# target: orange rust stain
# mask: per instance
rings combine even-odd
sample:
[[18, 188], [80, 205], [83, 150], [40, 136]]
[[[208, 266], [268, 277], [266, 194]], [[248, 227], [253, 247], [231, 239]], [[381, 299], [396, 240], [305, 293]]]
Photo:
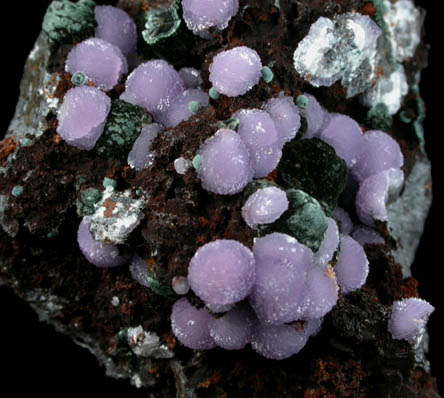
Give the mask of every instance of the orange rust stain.
[[206, 239], [205, 235], [198, 235], [196, 238], [196, 243], [202, 244], [206, 243]]
[[55, 145], [59, 145], [60, 143], [61, 141], [62, 143], [62, 139], [59, 135], [55, 134], [57, 135], [54, 135], [53, 140]]
[[208, 388], [210, 385], [219, 383], [222, 377], [222, 373], [221, 370], [219, 370], [214, 373], [207, 379], [202, 382], [197, 386], [200, 388]]
[[205, 217], [201, 216], [199, 217], [198, 218], [198, 223], [200, 227], [204, 228], [208, 226], [209, 225], [209, 221]]
[[111, 217], [114, 209], [116, 208], [116, 203], [109, 199], [107, 199], [104, 203], [104, 205], [106, 209], [104, 213], [104, 216], [107, 218]]
[[368, 2], [369, 3], [365, 3], [362, 8], [362, 14], [367, 15], [371, 17], [375, 15], [376, 11], [376, 9], [373, 5], [372, 3]]
[[8, 137], [1, 141], [0, 142], [0, 162], [1, 162], [7, 159], [10, 153], [14, 151], [17, 145], [12, 137]]
[[167, 345], [170, 350], [174, 349], [177, 343], [177, 341], [174, 336], [170, 333], [165, 333], [162, 337], [163, 339]]
[[155, 264], [153, 259], [152, 258], [148, 258], [144, 260], [147, 265], [148, 269], [150, 273], [154, 273], [155, 270], [154, 269]]

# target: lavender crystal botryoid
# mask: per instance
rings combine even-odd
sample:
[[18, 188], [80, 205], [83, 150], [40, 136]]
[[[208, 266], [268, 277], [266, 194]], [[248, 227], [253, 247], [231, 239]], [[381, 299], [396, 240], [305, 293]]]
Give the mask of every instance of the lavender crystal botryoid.
[[258, 224], [266, 224], [271, 223], [278, 219], [288, 208], [289, 204], [285, 191], [277, 187], [268, 187], [259, 189], [251, 195], [249, 197], [242, 208], [242, 216], [245, 221], [251, 228], [255, 228]]
[[231, 195], [239, 192], [250, 182], [253, 177], [253, 169], [248, 149], [237, 133], [228, 129], [219, 129], [213, 136], [206, 140], [199, 149], [198, 154], [200, 158], [200, 165], [197, 170], [198, 176], [201, 180], [203, 188], [213, 193], [224, 195]]
[[84, 217], [79, 226], [77, 234], [77, 238], [80, 249], [88, 261], [98, 267], [114, 267], [123, 264], [128, 258], [119, 255], [119, 251], [116, 245], [112, 244], [107, 244], [94, 240], [89, 228], [90, 228], [91, 217]]
[[111, 6], [96, 6], [94, 10], [95, 18], [97, 22], [97, 27], [95, 31], [95, 36], [108, 42], [118, 47], [125, 56], [135, 53], [137, 42], [137, 34], [136, 25], [134, 21], [126, 12], [119, 8]]
[[256, 51], [250, 48], [243, 46], [239, 46], [220, 53], [215, 56], [212, 63], [209, 67], [210, 74], [209, 79], [215, 89], [220, 93], [230, 97], [234, 97], [245, 94], [249, 90], [258, 83], [262, 75], [261, 71], [262, 67], [261, 61]]
[[130, 166], [131, 167], [138, 171], [151, 167], [154, 161], [154, 153], [151, 149], [152, 142], [163, 128], [160, 124], [154, 123], [145, 126], [142, 130], [138, 138], [136, 139], [130, 152], [129, 152], [127, 161]]
[[205, 308], [199, 309], [196, 308], [191, 305], [186, 298], [182, 298], [173, 305], [171, 317], [172, 330], [177, 339], [183, 344], [191, 349], [202, 350], [214, 348], [216, 345], [210, 335], [208, 324], [211, 319], [211, 316]]
[[267, 112], [257, 109], [242, 109], [234, 115], [239, 119], [238, 132], [242, 140], [247, 147], [249, 152], [254, 171], [254, 177], [264, 177], [274, 170], [281, 159], [283, 142], [275, 126], [273, 120]]
[[408, 298], [399, 301], [395, 301], [392, 306], [392, 313], [388, 323], [388, 329], [394, 339], [404, 339], [413, 344], [419, 344], [425, 331], [425, 327], [429, 317], [434, 310], [434, 307], [424, 300], [417, 298]]
[[65, 94], [63, 102], [57, 114], [58, 123], [57, 132], [67, 143], [80, 149], [91, 150], [96, 143], [103, 131], [107, 117], [111, 107], [111, 101], [109, 97], [97, 88], [88, 86], [73, 87]]
[[182, 0], [183, 16], [188, 29], [192, 30], [194, 34], [200, 34], [205, 32], [212, 27], [222, 30], [226, 28], [231, 18], [236, 15], [239, 5], [237, 0]]
[[215, 241], [208, 243], [198, 249], [191, 260], [188, 269], [188, 278], [191, 288], [197, 296], [205, 302], [209, 304], [223, 305], [236, 303], [248, 296], [255, 281], [255, 261], [252, 252], [246, 247], [237, 241], [231, 240], [220, 239]]
[[126, 74], [128, 67], [126, 59], [118, 47], [111, 44], [104, 40], [97, 38], [90, 38], [76, 45], [68, 54], [65, 66], [66, 71], [73, 75], [76, 73], [81, 72], [99, 88], [107, 91], [112, 89], [119, 81], [123, 74]]

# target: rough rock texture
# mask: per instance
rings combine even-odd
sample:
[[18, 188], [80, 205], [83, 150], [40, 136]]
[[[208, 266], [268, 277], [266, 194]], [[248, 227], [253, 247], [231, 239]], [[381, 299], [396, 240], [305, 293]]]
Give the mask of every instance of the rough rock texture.
[[[273, 59], [275, 79], [269, 86], [262, 81], [243, 97], [234, 99], [225, 98], [153, 142], [157, 157], [152, 169], [136, 173], [123, 161], [102, 159], [93, 152], [81, 151], [64, 143], [56, 134], [55, 110], [71, 83], [63, 71], [63, 59], [70, 48], [51, 53], [45, 34], [40, 35], [26, 65], [17, 110], [6, 137], [0, 144], [0, 283], [9, 286], [36, 310], [40, 318], [93, 352], [110, 376], [128, 379], [152, 398], [313, 397], [439, 397], [422, 346], [415, 353], [407, 342], [392, 340], [386, 328], [392, 301], [417, 295], [417, 282], [408, 275], [431, 199], [429, 163], [416, 137], [413, 124], [404, 125], [397, 116], [390, 132], [401, 145], [405, 158], [406, 187], [400, 198], [389, 207], [389, 224], [377, 226], [388, 243], [384, 245], [366, 245], [366, 251], [370, 261], [370, 273], [366, 285], [358, 291], [339, 298], [338, 303], [328, 315], [320, 332], [299, 354], [280, 363], [261, 358], [250, 349], [232, 352], [217, 349], [209, 352], [192, 351], [181, 346], [171, 334], [169, 316], [174, 301], [145, 288], [132, 279], [127, 266], [100, 271], [86, 262], [78, 250], [75, 235], [79, 221], [76, 211], [76, 202], [81, 190], [92, 188], [103, 190], [102, 183], [105, 176], [116, 180], [120, 191], [134, 187], [149, 193], [150, 205], [141, 224], [133, 233], [131, 247], [123, 245], [122, 250], [135, 251], [146, 259], [149, 272], [161, 286], [169, 286], [174, 275], [186, 275], [186, 267], [197, 246], [217, 238], [236, 239], [251, 248], [254, 233], [241, 218], [242, 197], [214, 196], [201, 189], [200, 183], [192, 169], [182, 176], [176, 173], [172, 164], [180, 156], [190, 160], [201, 143], [218, 129], [217, 120], [228, 119], [237, 109], [260, 107], [262, 102], [282, 91], [295, 97], [306, 91], [313, 92], [328, 110], [347, 113], [365, 125], [365, 110], [356, 99], [345, 100], [345, 92], [339, 84], [316, 90], [306, 84], [293, 70], [291, 57], [281, 57], [285, 53], [291, 54], [318, 16], [332, 17], [335, 13], [356, 10], [371, 15], [376, 11], [369, 2], [354, 0], [280, 2], [280, 13], [272, 1], [251, 0], [247, 9], [241, 0], [240, 12], [225, 31], [208, 41], [195, 37], [188, 65], [202, 68], [205, 90], [209, 89], [208, 68], [216, 44], [247, 45], [257, 49], [265, 66]], [[421, 43], [414, 57], [406, 62], [406, 72], [412, 87], [417, 81], [417, 74], [425, 65], [427, 48]], [[402, 108], [413, 119], [419, 117], [417, 95], [411, 88]], [[118, 3], [134, 16], [140, 5], [162, 5], [162, 1], [122, 0]], [[17, 185], [24, 186], [21, 195], [15, 196], [10, 193]], [[133, 332], [141, 324], [145, 333]], [[306, 176], [310, 184], [316, 177]]]

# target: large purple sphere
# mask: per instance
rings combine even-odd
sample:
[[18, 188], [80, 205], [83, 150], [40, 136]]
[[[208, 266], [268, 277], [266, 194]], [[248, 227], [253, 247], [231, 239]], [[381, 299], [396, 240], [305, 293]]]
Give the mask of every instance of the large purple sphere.
[[111, 101], [109, 97], [97, 88], [88, 86], [81, 86], [70, 89], [65, 95], [57, 116], [58, 122], [57, 132], [67, 143], [80, 149], [91, 150], [95, 145], [103, 131], [107, 117], [111, 107]]
[[256, 261], [256, 281], [250, 296], [250, 302], [260, 321], [271, 324], [281, 324], [300, 319], [303, 309], [303, 305], [306, 292], [307, 276], [312, 260], [312, 251], [290, 236], [280, 233], [273, 233], [261, 238], [256, 238], [253, 250]]
[[236, 303], [248, 296], [255, 281], [255, 261], [252, 252], [246, 247], [237, 241], [220, 239], [201, 246], [196, 252], [190, 262], [188, 270], [188, 278], [192, 291], [204, 301], [209, 304], [223, 305]]
[[192, 349], [201, 350], [210, 349], [216, 346], [210, 335], [208, 324], [211, 319], [211, 316], [205, 308], [200, 309], [200, 310], [192, 306], [187, 299], [183, 298], [174, 303], [171, 318], [171, 324], [173, 333], [178, 340], [187, 347]]
[[198, 175], [204, 188], [209, 191], [217, 194], [230, 195], [240, 192], [250, 182], [253, 177], [253, 169], [248, 149], [237, 133], [232, 130], [226, 129], [222, 129], [217, 131], [215, 135], [206, 140], [200, 148], [198, 154], [201, 163], [197, 170]]
[[260, 81], [262, 66], [260, 58], [256, 51], [250, 48], [244, 46], [240, 46], [220, 53], [215, 56], [212, 63], [209, 68], [210, 74], [209, 79], [216, 90], [220, 93], [230, 97], [235, 97], [244, 94]]
[[157, 113], [165, 111], [171, 104], [174, 98], [182, 93], [185, 89], [184, 83], [176, 70], [164, 60], [151, 60], [140, 65], [131, 73], [126, 81], [126, 88], [120, 98], [125, 101], [143, 107], [155, 117]]
[[111, 44], [104, 40], [97, 38], [90, 38], [76, 45], [68, 54], [65, 66], [66, 71], [73, 74], [77, 72], [81, 72], [99, 88], [107, 91], [113, 88], [119, 81], [123, 74], [127, 73], [128, 66], [125, 58], [119, 48]]

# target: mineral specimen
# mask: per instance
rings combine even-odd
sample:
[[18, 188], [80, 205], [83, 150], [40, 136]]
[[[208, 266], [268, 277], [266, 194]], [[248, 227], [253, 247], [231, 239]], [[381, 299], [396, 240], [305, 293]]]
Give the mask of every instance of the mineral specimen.
[[[42, 32], [27, 62], [16, 115], [0, 148], [0, 279], [33, 305], [41, 317], [94, 353], [112, 377], [126, 378], [153, 398], [190, 397], [437, 397], [426, 356], [427, 346], [426, 322], [434, 307], [420, 299], [410, 268], [430, 201], [430, 167], [425, 155], [422, 125], [424, 110], [418, 85], [428, 48], [421, 42], [423, 13], [411, 0], [339, 1], [208, 1], [120, 0], [111, 6], [89, 1], [55, 0], [47, 11]], [[323, 36], [313, 34], [322, 27]]]

